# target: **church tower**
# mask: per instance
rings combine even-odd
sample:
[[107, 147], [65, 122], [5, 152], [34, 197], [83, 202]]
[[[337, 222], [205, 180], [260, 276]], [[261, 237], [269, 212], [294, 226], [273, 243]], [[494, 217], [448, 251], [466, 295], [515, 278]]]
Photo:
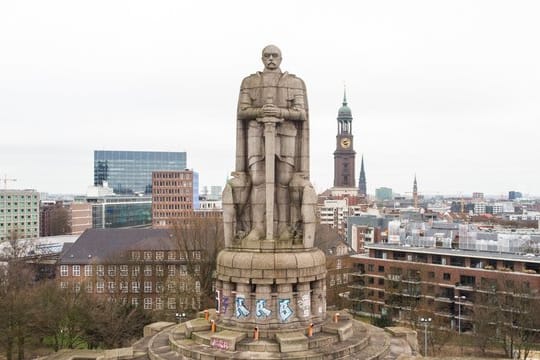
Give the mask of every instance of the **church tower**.
[[413, 197], [414, 207], [417, 208], [418, 208], [418, 188], [417, 184], [416, 173], [415, 175], [413, 185], [413, 193], [412, 191]]
[[361, 168], [359, 177], [358, 192], [358, 196], [363, 197], [367, 197], [367, 189], [365, 172], [364, 165], [364, 160], [362, 155], [361, 162]]
[[336, 149], [334, 153], [334, 188], [356, 188], [355, 175], [355, 153], [353, 145], [352, 124], [352, 114], [350, 109], [347, 105], [346, 92], [344, 91], [343, 103], [338, 112], [337, 123]]

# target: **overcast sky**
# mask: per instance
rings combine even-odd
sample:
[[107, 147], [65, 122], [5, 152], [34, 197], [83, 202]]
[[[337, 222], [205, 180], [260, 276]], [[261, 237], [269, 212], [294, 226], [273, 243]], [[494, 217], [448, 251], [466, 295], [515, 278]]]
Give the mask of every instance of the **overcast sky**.
[[201, 185], [223, 185], [234, 164], [236, 105], [241, 78], [262, 68], [259, 51], [270, 42], [279, 46], [283, 54], [282, 69], [300, 76], [306, 82], [310, 107], [311, 137], [311, 180], [320, 191], [332, 185], [337, 111], [341, 105], [344, 81], [353, 115], [354, 146], [357, 153], [357, 177], [360, 166], [360, 154], [364, 154], [369, 194], [384, 185], [402, 193], [411, 191], [415, 172], [421, 193], [470, 194], [473, 190], [501, 196], [512, 189], [540, 196], [539, 138], [540, 134], [540, 1], [291, 1], [51, 1], [14, 1], [0, 2], [0, 176], [19, 179], [7, 186], [56, 193], [84, 193], [93, 180], [93, 150], [138, 150], [187, 151], [188, 166], [199, 172]]

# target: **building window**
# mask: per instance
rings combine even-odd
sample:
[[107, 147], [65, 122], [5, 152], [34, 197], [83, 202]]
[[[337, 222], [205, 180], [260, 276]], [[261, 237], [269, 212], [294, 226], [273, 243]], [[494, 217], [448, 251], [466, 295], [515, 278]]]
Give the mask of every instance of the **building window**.
[[116, 266], [114, 265], [108, 265], [108, 276], [114, 277], [115, 275], [116, 277]]
[[72, 265], [72, 275], [75, 276], [80, 276], [80, 265]]
[[103, 293], [104, 291], [104, 282], [102, 281], [97, 281], [96, 284], [96, 292], [99, 293]]
[[139, 302], [138, 303], [138, 298], [132, 298], [131, 300], [131, 304], [136, 307], [138, 306]]
[[145, 251], [144, 254], [144, 260], [147, 261], [151, 261], [152, 259], [152, 252], [150, 251]]
[[163, 302], [161, 298], [156, 298], [155, 304], [156, 308], [156, 310], [162, 310], [163, 308]]
[[109, 281], [108, 284], [108, 292], [110, 293], [114, 293], [115, 289], [115, 282], [111, 281]]
[[88, 281], [85, 286], [86, 292], [91, 293], [92, 293], [93, 289], [92, 282]]
[[121, 276], [128, 276], [128, 265], [120, 265], [119, 269], [120, 275]]
[[92, 265], [85, 265], [84, 270], [84, 275], [88, 277], [92, 276]]
[[374, 265], [372, 264], [368, 264], [368, 271], [373, 272], [374, 270]]
[[338, 270], [342, 268], [342, 259], [337, 259], [336, 265], [336, 269], [338, 269]]
[[119, 285], [120, 287], [120, 291], [123, 293], [127, 293], [129, 288], [129, 285], [127, 281], [121, 281]]
[[162, 277], [164, 273], [163, 269], [163, 265], [156, 265], [156, 276]]
[[63, 289], [67, 289], [68, 285], [68, 282], [64, 282], [64, 281], [60, 283], [60, 288]]
[[378, 285], [384, 285], [384, 279], [383, 278], [379, 278], [378, 281]]
[[132, 277], [138, 277], [140, 272], [140, 267], [139, 265], [135, 265], [133, 266], [132, 267]]
[[155, 253], [156, 259], [157, 260], [164, 260], [164, 252], [162, 251], [158, 251]]
[[144, 309], [148, 309], [146, 310], [152, 309], [152, 298], [144, 298]]
[[174, 298], [168, 298], [167, 305], [168, 309], [176, 309], [176, 299]]
[[195, 264], [194, 267], [194, 273], [196, 274], [200, 274], [200, 266], [199, 264]]
[[140, 252], [138, 251], [132, 251], [131, 255], [132, 260], [140, 260]]
[[182, 276], [186, 276], [187, 274], [187, 265], [180, 265], [180, 275]]
[[60, 276], [68, 276], [68, 266], [66, 265], [61, 265], [60, 268]]
[[176, 290], [176, 285], [173, 281], [167, 283], [167, 287], [169, 292], [175, 292]]
[[192, 254], [192, 258], [196, 260], [200, 260], [201, 258], [201, 252], [199, 251], [193, 251]]
[[100, 277], [104, 276], [104, 265], [98, 265], [97, 264], [96, 269], [97, 276], [102, 276]]
[[443, 273], [443, 280], [450, 281], [451, 279], [451, 274], [449, 273]]
[[378, 266], [378, 272], [384, 272], [384, 266]]
[[132, 284], [132, 293], [138, 293], [140, 289], [140, 282], [136, 281], [133, 281]]
[[[175, 260], [176, 258], [176, 251], [169, 251], [168, 254], [168, 260]], [[156, 301], [157, 302], [157, 298]], [[156, 304], [157, 307], [157, 303]]]
[[168, 265], [168, 276], [175, 276], [175, 265]]
[[144, 292], [147, 293], [151, 293], [152, 291], [152, 282], [150, 281], [145, 281], [144, 284]]
[[152, 276], [152, 266], [150, 265], [145, 265], [144, 270], [144, 276]]
[[185, 292], [186, 290], [186, 283], [184, 282], [180, 282], [179, 284], [179, 288], [180, 292]]

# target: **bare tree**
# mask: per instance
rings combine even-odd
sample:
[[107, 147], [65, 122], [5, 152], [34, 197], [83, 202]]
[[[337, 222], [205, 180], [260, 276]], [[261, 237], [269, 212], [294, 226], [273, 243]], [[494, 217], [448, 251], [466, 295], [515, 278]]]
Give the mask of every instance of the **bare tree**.
[[222, 218], [208, 217], [193, 217], [185, 220], [176, 222], [173, 229], [173, 237], [176, 246], [182, 255], [187, 273], [184, 283], [190, 286], [190, 289], [184, 289], [184, 293], [194, 292], [196, 294], [200, 294], [195, 301], [194, 307], [198, 309], [211, 307], [215, 307], [214, 280], [214, 273], [216, 266], [216, 261], [219, 251], [224, 248], [223, 225]]

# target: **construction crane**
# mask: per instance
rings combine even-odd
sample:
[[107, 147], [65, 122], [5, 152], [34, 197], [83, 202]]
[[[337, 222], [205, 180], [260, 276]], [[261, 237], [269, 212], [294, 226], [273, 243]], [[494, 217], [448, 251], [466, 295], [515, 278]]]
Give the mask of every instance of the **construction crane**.
[[16, 179], [7, 178], [7, 174], [4, 174], [4, 178], [3, 176], [2, 180], [4, 184], [4, 190], [8, 189], [7, 188], [7, 182], [9, 181], [14, 182], [18, 180]]

